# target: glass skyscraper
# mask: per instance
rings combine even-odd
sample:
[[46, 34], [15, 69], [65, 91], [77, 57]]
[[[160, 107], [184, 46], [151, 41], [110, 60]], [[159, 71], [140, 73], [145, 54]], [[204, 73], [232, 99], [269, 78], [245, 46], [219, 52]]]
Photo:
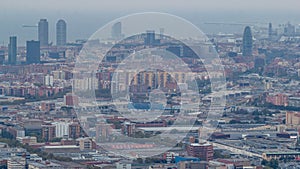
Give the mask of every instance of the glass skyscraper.
[[38, 63], [40, 63], [40, 43], [39, 41], [35, 41], [31, 40], [33, 41], [27, 41], [26, 44], [26, 60], [27, 64]]
[[121, 22], [116, 22], [118, 23], [115, 23], [112, 27], [111, 33], [112, 39], [117, 40], [121, 39], [122, 37], [122, 26]]
[[66, 26], [66, 22], [64, 20], [60, 19], [56, 24], [56, 45], [58, 46], [62, 46], [66, 45], [67, 37]]
[[153, 30], [147, 30], [145, 39], [144, 40], [145, 45], [153, 45], [155, 42], [155, 31]]
[[9, 41], [8, 50], [8, 64], [14, 65], [16, 64], [17, 50], [17, 37], [15, 36], [11, 36]]
[[268, 32], [269, 40], [272, 40], [273, 31], [272, 27], [272, 23], [269, 23], [269, 27]]
[[48, 23], [47, 19], [40, 19], [39, 23], [38, 24], [38, 39], [40, 42], [40, 46], [44, 47], [48, 46]]
[[245, 26], [243, 37], [243, 46], [242, 50], [243, 56], [252, 56], [253, 41], [252, 32], [251, 34], [251, 29], [248, 25], [246, 28]]

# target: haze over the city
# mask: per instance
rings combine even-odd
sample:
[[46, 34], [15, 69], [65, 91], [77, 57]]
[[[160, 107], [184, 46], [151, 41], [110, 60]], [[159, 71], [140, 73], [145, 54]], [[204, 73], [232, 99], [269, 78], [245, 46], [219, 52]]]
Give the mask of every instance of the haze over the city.
[[270, 0], [258, 1], [260, 0], [246, 1], [232, 0], [224, 1], [220, 0], [204, 1], [193, 0], [188, 2], [179, 0], [171, 1], [161, 1], [157, 0], [151, 1], [141, 1], [137, 0], [129, 1], [118, 1], [116, 0], [103, 2], [95, 0], [91, 0], [87, 2], [82, 0], [76, 1], [67, 0], [63, 1], [52, 1], [48, 0], [44, 1], [32, 0], [22, 1], [13, 0], [1, 2], [0, 19], [1, 24], [0, 41], [0, 45], [7, 44], [9, 35], [17, 35], [19, 44], [24, 46], [27, 39], [37, 39], [36, 33], [37, 29], [33, 28], [24, 28], [23, 25], [36, 25], [40, 18], [47, 18], [49, 22], [49, 38], [50, 42], [55, 42], [55, 23], [61, 18], [65, 19], [68, 25], [68, 40], [73, 41], [77, 39], [87, 39], [97, 30], [110, 21], [128, 14], [144, 12], [165, 12], [182, 17], [190, 21], [201, 29], [205, 33], [234, 33], [241, 32], [243, 26], [237, 27], [225, 25], [226, 26], [203, 24], [209, 22], [242, 23], [265, 23], [266, 27], [269, 22], [272, 22], [275, 26], [279, 24], [284, 24], [289, 21], [296, 25], [300, 24], [300, 12], [299, 10], [300, 2], [296, 0], [276, 1]]

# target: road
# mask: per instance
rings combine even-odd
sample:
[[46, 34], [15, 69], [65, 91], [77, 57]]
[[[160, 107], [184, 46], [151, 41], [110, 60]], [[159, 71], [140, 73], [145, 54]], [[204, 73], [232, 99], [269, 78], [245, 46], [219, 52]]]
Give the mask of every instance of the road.
[[244, 156], [257, 157], [262, 158], [262, 155], [255, 153], [251, 152], [241, 149], [233, 147], [226, 145], [221, 144], [213, 142], [210, 142], [210, 144], [214, 144], [212, 145], [221, 149], [225, 149], [235, 153], [237, 154], [246, 155]]

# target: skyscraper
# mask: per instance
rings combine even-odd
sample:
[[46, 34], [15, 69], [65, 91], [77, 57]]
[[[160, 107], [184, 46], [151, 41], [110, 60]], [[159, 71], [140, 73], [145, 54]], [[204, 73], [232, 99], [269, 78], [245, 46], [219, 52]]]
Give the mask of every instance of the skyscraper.
[[5, 60], [5, 51], [4, 50], [0, 50], [0, 65], [4, 65], [3, 64]]
[[118, 23], [115, 23], [112, 27], [111, 33], [112, 39], [117, 40], [121, 39], [122, 37], [122, 26], [121, 22], [116, 22]]
[[271, 40], [272, 40], [273, 31], [272, 28], [272, 23], [269, 23], [268, 36], [270, 41]]
[[296, 26], [292, 25], [289, 21], [287, 25], [285, 25], [284, 30], [284, 35], [289, 36], [294, 36], [295, 34], [295, 27]]
[[247, 28], [246, 26], [244, 31], [243, 38], [243, 48], [242, 50], [243, 56], [252, 56], [253, 41], [252, 37], [253, 38], [252, 36], [251, 29], [248, 25]]
[[67, 38], [65, 37], [67, 37], [66, 26], [66, 22], [64, 20], [60, 19], [56, 24], [56, 45], [58, 46], [62, 46], [66, 45]]
[[38, 63], [40, 63], [40, 43], [39, 41], [35, 41], [31, 40], [33, 41], [27, 41], [26, 44], [26, 60], [27, 64]]
[[47, 19], [40, 19], [39, 23], [38, 24], [38, 39], [40, 42], [40, 46], [44, 47], [48, 46], [48, 23]]
[[145, 45], [154, 45], [155, 43], [155, 31], [153, 30], [147, 30], [145, 39], [144, 40]]
[[16, 64], [17, 48], [17, 37], [15, 36], [11, 36], [10, 39], [8, 47], [8, 64], [14, 65]]

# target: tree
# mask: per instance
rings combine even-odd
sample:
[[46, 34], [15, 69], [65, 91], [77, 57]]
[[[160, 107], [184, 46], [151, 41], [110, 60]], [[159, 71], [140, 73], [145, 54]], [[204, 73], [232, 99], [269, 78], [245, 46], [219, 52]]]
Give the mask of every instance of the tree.
[[63, 139], [62, 138], [58, 138], [56, 137], [51, 140], [53, 142], [59, 142]]
[[229, 121], [229, 124], [236, 124], [241, 122], [238, 120], [233, 119]]
[[259, 121], [260, 120], [259, 116], [255, 116], [254, 119], [255, 121]]
[[279, 165], [278, 162], [278, 160], [272, 159], [271, 160], [269, 166], [274, 169], [277, 169]]
[[266, 166], [262, 169], [273, 169], [271, 167], [267, 166]]
[[143, 163], [143, 159], [141, 158], [137, 158], [136, 161], [138, 164], [142, 164]]
[[274, 169], [278, 169], [279, 168], [279, 164], [278, 160], [272, 159], [270, 161], [264, 160], [262, 160], [261, 164], [265, 166], [264, 168], [269, 169], [270, 168]]
[[264, 159], [263, 159], [261, 163], [261, 165], [267, 165], [268, 163], [268, 161]]

